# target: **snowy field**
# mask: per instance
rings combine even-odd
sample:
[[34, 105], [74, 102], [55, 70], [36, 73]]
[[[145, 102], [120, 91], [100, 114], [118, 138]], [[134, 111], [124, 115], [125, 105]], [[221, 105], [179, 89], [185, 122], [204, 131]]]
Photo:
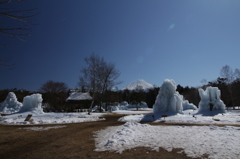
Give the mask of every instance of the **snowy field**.
[[[211, 124], [230, 125], [240, 125], [240, 110], [231, 110], [226, 112], [228, 113], [217, 113], [217, 111], [209, 112], [207, 112], [203, 114], [198, 114], [198, 110], [186, 110], [182, 112], [184, 113], [183, 114], [169, 115], [164, 119], [161, 115], [159, 116], [153, 116], [153, 114], [149, 114], [145, 115], [144, 114], [136, 115], [127, 115], [119, 119], [119, 121], [124, 122], [131, 121], [142, 122], [167, 123], [186, 124], [206, 124], [210, 125]], [[138, 112], [141, 113], [141, 111]]]
[[[132, 111], [122, 110], [111, 112], [114, 114], [126, 115], [122, 117], [117, 121], [124, 122], [132, 121], [141, 122], [166, 123], [187, 124], [205, 124], [209, 125], [213, 124], [226, 125], [240, 125], [240, 110], [230, 110], [229, 112], [222, 114], [223, 113], [217, 114], [210, 114], [210, 113], [202, 115], [201, 113], [196, 115], [197, 111], [193, 110], [187, 110], [182, 112], [185, 114], [169, 115], [165, 118], [158, 116], [153, 116], [151, 108], [146, 110], [136, 111]], [[40, 114], [32, 112], [25, 112], [21, 113], [16, 113], [1, 117], [0, 118], [0, 123], [4, 124], [15, 125], [23, 125], [46, 124], [60, 124], [73, 123], [86, 122], [104, 120], [106, 120], [100, 116], [106, 115], [112, 113], [93, 113], [89, 116], [86, 112], [82, 113], [46, 113]], [[32, 118], [34, 120], [30, 122], [28, 121], [24, 121], [28, 114], [32, 114]]]
[[[197, 107], [183, 98], [176, 90], [176, 85], [173, 80], [165, 79], [161, 88], [152, 109], [142, 109], [138, 111], [114, 109], [113, 114], [120, 114], [124, 116], [118, 119], [119, 122], [125, 122], [120, 126], [110, 126], [102, 130], [95, 132], [96, 147], [95, 151], [113, 151], [121, 153], [125, 150], [137, 147], [146, 147], [156, 151], [162, 148], [170, 152], [176, 148], [183, 149], [177, 153], [184, 153], [190, 157], [206, 157], [215, 159], [222, 158], [240, 158], [239, 148], [240, 144], [240, 110], [226, 110], [226, 106], [220, 98], [220, 90], [216, 87], [208, 87], [204, 90], [200, 88], [199, 93], [201, 99]], [[7, 115], [0, 118], [0, 123], [4, 124], [15, 125], [60, 124], [106, 120], [103, 118], [99, 118], [103, 115], [112, 113], [93, 113], [91, 116], [86, 113], [44, 113], [41, 106], [42, 98], [41, 94], [35, 94], [30, 96], [26, 96], [22, 104], [18, 102], [14, 94], [10, 93], [4, 102], [0, 106], [2, 112], [9, 112], [14, 114]], [[62, 128], [61, 127], [36, 127], [32, 129], [38, 131], [42, 131], [50, 129]], [[155, 126], [143, 123], [173, 123], [172, 126], [163, 125]], [[23, 121], [30, 113], [32, 116], [30, 121]], [[193, 126], [188, 125], [193, 124]]]
[[[111, 113], [108, 112], [104, 113], [97, 113], [95, 112], [90, 115], [89, 116], [87, 112], [77, 113], [43, 113], [39, 114], [34, 111], [31, 111], [27, 112], [20, 112], [0, 117], [0, 123], [2, 124], [15, 125], [29, 125], [48, 124], [60, 124], [73, 123], [88, 122], [92, 122], [96, 121], [105, 120], [102, 116], [106, 115]], [[112, 113], [119, 114], [133, 115], [136, 114], [143, 114], [152, 113], [152, 109], [144, 109], [140, 111], [131, 111], [123, 110], [113, 111]], [[30, 118], [34, 120], [32, 121], [24, 121], [29, 114], [33, 116]]]
[[148, 114], [153, 113], [153, 112], [152, 108], [143, 108], [145, 109], [140, 109], [137, 111], [136, 109], [124, 110], [113, 111], [112, 113], [119, 114], [128, 115], [143, 114]]
[[152, 126], [148, 124], [141, 124], [134, 121], [129, 121], [121, 126], [109, 127], [103, 130], [96, 132], [96, 147], [95, 151], [115, 151], [121, 153], [125, 150], [134, 148], [139, 147], [145, 147], [158, 151], [160, 147], [170, 152], [171, 152], [173, 148], [180, 148], [184, 150], [178, 152], [180, 153], [184, 152], [190, 157], [201, 157], [204, 155], [209, 155], [209, 158], [233, 158], [235, 159], [240, 158], [239, 152], [240, 138], [240, 127], [224, 126], [226, 127], [210, 126]]
[[[122, 153], [124, 150], [131, 149], [138, 147], [146, 147], [157, 152], [161, 147], [170, 152], [175, 148], [183, 149], [177, 153], [184, 153], [190, 157], [202, 157], [206, 155], [210, 158], [218, 159], [223, 158], [231, 158], [235, 159], [240, 158], [239, 150], [240, 142], [240, 127], [228, 125], [240, 125], [240, 110], [232, 110], [224, 114], [217, 114], [210, 113], [202, 115], [203, 114], [191, 115], [198, 112], [191, 110], [186, 110], [183, 115], [181, 114], [166, 117], [155, 120], [152, 120], [152, 114], [144, 115], [126, 115], [118, 120], [126, 123], [121, 126], [108, 127], [95, 133], [96, 148], [95, 151], [112, 151]], [[155, 124], [159, 122], [166, 123], [175, 123], [182, 124], [182, 126], [152, 126], [148, 124], [142, 124], [138, 122], [145, 120], [150, 122], [150, 118]], [[197, 124], [205, 124], [209, 126], [197, 126]], [[187, 126], [187, 124], [196, 124], [196, 126]], [[213, 124], [220, 124], [222, 127], [217, 126]]]
[[[26, 125], [45, 124], [63, 124], [70, 123], [89, 122], [102, 120], [106, 120], [104, 118], [100, 118], [100, 117], [105, 114], [101, 113], [94, 113], [91, 115], [86, 114], [88, 113], [47, 113], [39, 114], [32, 112], [26, 112], [22, 113], [17, 113], [5, 116], [0, 118], [0, 123], [4, 124], [15, 125]], [[32, 114], [31, 120], [32, 119], [34, 120], [32, 121], [24, 121], [28, 115], [28, 114]]]
[[[240, 127], [227, 126], [233, 124], [240, 125], [240, 110], [232, 110], [224, 114], [225, 115], [220, 114], [209, 116], [198, 114], [195, 119], [192, 114], [196, 113], [196, 111], [190, 110], [182, 111], [185, 113], [166, 117], [165, 119], [161, 117], [158, 119], [151, 121], [155, 123], [161, 122], [162, 123], [175, 123], [182, 124], [182, 126], [152, 126], [148, 124], [142, 124], [138, 122], [144, 120], [149, 121], [152, 117], [152, 109], [136, 111], [129, 111], [123, 110], [119, 111], [115, 111], [112, 113], [126, 115], [118, 120], [124, 122], [127, 122], [120, 126], [110, 126], [95, 133], [96, 147], [95, 151], [113, 151], [121, 153], [125, 150], [137, 147], [146, 147], [150, 150], [157, 151], [161, 148], [170, 151], [175, 148], [180, 148], [183, 150], [178, 153], [185, 153], [190, 157], [202, 157], [203, 155], [207, 155], [211, 158], [240, 158], [239, 154], [240, 136]], [[92, 113], [92, 115], [87, 115], [87, 113], [52, 113], [34, 114], [34, 112], [23, 112], [25, 113], [17, 113], [3, 117], [1, 117], [1, 123], [5, 124], [16, 125], [61, 124], [83, 122], [105, 120], [100, 116], [111, 113]], [[23, 129], [38, 131], [46, 131], [50, 129], [63, 128], [58, 126], [52, 126], [50, 127], [38, 127], [20, 128]], [[24, 121], [26, 117], [29, 113], [32, 113], [33, 122], [28, 122]], [[187, 123], [194, 124], [205, 124], [211, 126], [187, 126]], [[224, 126], [220, 127], [212, 124], [219, 124]], [[219, 121], [212, 120], [214, 119], [219, 119]], [[67, 125], [63, 125], [64, 128]]]

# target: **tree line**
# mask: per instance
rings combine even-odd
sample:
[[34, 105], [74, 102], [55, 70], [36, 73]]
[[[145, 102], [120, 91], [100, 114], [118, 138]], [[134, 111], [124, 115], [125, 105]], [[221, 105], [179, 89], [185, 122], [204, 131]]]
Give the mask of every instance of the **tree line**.
[[[126, 101], [130, 104], [139, 104], [143, 101], [147, 103], [149, 107], [152, 107], [154, 104], [159, 91], [162, 88], [156, 87], [148, 91], [144, 91], [141, 89], [131, 91], [127, 89], [123, 90], [112, 90], [112, 88], [121, 82], [115, 80], [120, 76], [120, 72], [116, 69], [114, 64], [106, 62], [104, 58], [97, 55], [93, 53], [89, 57], [85, 58], [86, 66], [81, 69], [81, 74], [79, 78], [79, 89], [74, 91], [89, 92], [93, 99], [91, 103], [87, 105], [75, 104], [65, 102], [71, 92], [67, 85], [63, 82], [58, 82], [49, 80], [40, 87], [38, 91], [42, 94], [43, 102], [48, 104], [47, 109], [52, 111], [57, 110], [72, 111], [76, 109], [86, 109], [91, 108], [96, 105], [100, 105], [103, 103], [110, 105], [116, 102], [121, 103], [122, 101]], [[240, 106], [240, 70], [238, 69], [232, 70], [230, 66], [224, 65], [220, 71], [220, 77], [215, 80], [207, 82], [206, 80], [202, 80], [203, 84], [201, 87], [193, 87], [177, 85], [177, 91], [187, 100], [197, 106], [200, 100], [198, 89], [201, 88], [205, 89], [210, 86], [219, 88], [221, 92], [221, 98], [227, 107], [230, 106]], [[4, 90], [0, 90], [0, 102], [4, 100], [10, 91], [15, 93], [19, 101], [22, 102], [24, 97], [34, 93], [25, 90], [9, 89]]]

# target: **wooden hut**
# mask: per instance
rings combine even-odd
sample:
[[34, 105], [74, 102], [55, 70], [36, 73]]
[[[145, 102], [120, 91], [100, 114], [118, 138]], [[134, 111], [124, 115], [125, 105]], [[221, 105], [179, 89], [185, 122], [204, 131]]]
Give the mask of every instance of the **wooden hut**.
[[66, 100], [66, 102], [70, 104], [70, 108], [69, 106], [70, 111], [74, 111], [78, 112], [87, 111], [87, 109], [89, 109], [91, 104], [92, 98], [93, 97], [91, 97], [89, 92], [71, 92], [69, 97]]

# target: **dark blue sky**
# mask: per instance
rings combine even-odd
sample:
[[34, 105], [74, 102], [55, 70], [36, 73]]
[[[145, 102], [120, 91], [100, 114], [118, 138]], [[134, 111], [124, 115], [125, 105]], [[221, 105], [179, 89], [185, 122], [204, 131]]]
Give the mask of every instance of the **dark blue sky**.
[[10, 39], [0, 35], [0, 41], [8, 44], [0, 49], [0, 53], [1, 57], [13, 57], [12, 62], [16, 64], [14, 70], [8, 70], [0, 68], [1, 73], [0, 80], [0, 89], [11, 88], [15, 88], [36, 91], [44, 83], [49, 80], [64, 82], [71, 88], [76, 88], [81, 69], [84, 65], [84, 58], [89, 56], [93, 52], [103, 57], [109, 62], [115, 63], [116, 67], [122, 73], [118, 80], [125, 81], [117, 87], [122, 88], [137, 79], [143, 79], [152, 84], [160, 86], [165, 78], [174, 79], [176, 83], [185, 86], [201, 86], [200, 81], [204, 78], [210, 81], [215, 79], [220, 76], [220, 69], [227, 64], [234, 69], [240, 67], [239, 63], [240, 55], [240, 1], [236, 0], [100, 0], [33, 0], [27, 0], [25, 4], [22, 4], [23, 8], [36, 8], [40, 13], [30, 20], [37, 25], [32, 26], [31, 37], [27, 37], [25, 41], [17, 39]]

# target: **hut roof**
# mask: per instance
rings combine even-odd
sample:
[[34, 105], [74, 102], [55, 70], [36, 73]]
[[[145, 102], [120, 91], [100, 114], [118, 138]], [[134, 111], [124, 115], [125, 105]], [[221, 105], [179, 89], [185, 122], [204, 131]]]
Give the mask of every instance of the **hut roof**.
[[66, 101], [73, 100], [77, 101], [76, 100], [78, 101], [85, 100], [92, 100], [92, 98], [89, 93], [89, 92], [84, 93], [82, 92], [72, 92], [68, 98], [67, 97]]

